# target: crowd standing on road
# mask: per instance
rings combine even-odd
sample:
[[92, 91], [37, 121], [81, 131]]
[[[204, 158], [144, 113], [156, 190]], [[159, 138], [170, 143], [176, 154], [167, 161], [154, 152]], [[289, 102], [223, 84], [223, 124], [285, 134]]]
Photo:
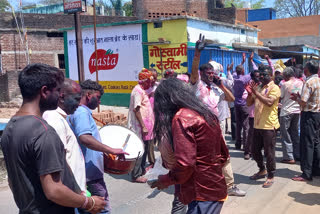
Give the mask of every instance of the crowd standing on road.
[[[233, 63], [227, 66], [226, 76], [224, 72], [224, 66], [213, 60], [199, 66], [201, 52], [206, 46], [204, 36], [200, 36], [196, 44], [191, 73], [178, 74], [170, 68], [163, 73], [159, 83], [157, 70], [143, 68], [138, 75], [139, 80], [131, 94], [127, 127], [139, 137], [144, 146], [144, 152], [138, 156], [131, 174], [132, 182], [145, 183], [149, 180], [143, 176], [155, 166], [154, 147], [158, 147], [165, 168], [169, 170], [168, 174], [158, 176], [158, 179], [150, 183], [152, 188], [164, 189], [174, 184], [175, 190], [171, 213], [177, 214], [220, 213], [224, 203], [230, 195], [244, 197], [247, 193], [235, 186], [230, 157], [225, 138], [227, 119], [231, 117], [231, 131], [235, 149], [243, 151], [244, 160], [255, 159], [259, 171], [248, 178], [254, 180], [266, 178], [262, 188], [270, 188], [276, 180], [276, 165], [275, 152], [277, 133], [280, 133], [283, 156], [282, 163], [293, 164], [300, 162], [302, 174], [291, 179], [300, 182], [312, 181], [313, 176], [320, 176], [320, 85], [318, 61], [310, 60], [304, 66], [297, 64], [293, 57], [290, 67], [280, 62], [272, 65], [271, 59], [266, 55], [267, 65], [261, 64], [257, 66], [253, 60], [253, 52], [248, 60], [252, 69], [249, 74], [245, 74], [244, 64], [247, 59], [245, 53], [241, 64], [236, 66], [233, 73]], [[102, 143], [98, 128], [92, 115], [92, 110], [96, 109], [104, 92], [102, 86], [90, 79], [79, 84], [64, 77], [63, 73], [57, 68], [42, 64], [30, 64], [19, 75], [19, 85], [23, 99], [23, 104], [17, 113], [12, 117], [2, 135], [1, 143], [8, 172], [8, 181], [20, 213], [111, 213], [110, 201], [106, 185], [103, 178], [104, 168], [103, 158], [105, 154], [124, 160], [127, 153], [122, 149], [112, 148]], [[147, 168], [147, 157], [149, 164]]]

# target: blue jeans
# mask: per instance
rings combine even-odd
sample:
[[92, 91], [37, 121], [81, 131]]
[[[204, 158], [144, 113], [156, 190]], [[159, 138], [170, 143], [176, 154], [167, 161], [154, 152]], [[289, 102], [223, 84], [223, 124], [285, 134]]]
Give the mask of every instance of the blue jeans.
[[192, 201], [192, 202], [188, 204], [188, 210], [187, 214], [218, 214], [220, 213], [224, 202], [216, 201]]
[[[100, 213], [106, 214], [110, 214], [111, 212], [111, 210], [109, 198], [107, 189], [104, 181], [102, 177], [101, 179], [96, 180], [87, 182], [87, 187], [88, 191], [93, 195], [91, 196], [97, 196], [104, 197], [107, 203], [104, 209]], [[86, 210], [78, 209], [78, 212], [81, 214], [89, 214], [89, 212], [84, 211]]]

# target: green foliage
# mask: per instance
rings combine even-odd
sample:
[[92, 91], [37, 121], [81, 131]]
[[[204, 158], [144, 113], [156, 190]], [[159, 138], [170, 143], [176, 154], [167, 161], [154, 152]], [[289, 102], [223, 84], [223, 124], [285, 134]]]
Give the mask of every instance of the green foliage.
[[239, 0], [227, 0], [225, 1], [225, 5], [226, 9], [228, 7], [232, 7], [232, 3], [236, 8], [243, 8], [243, 1]]
[[133, 9], [132, 2], [126, 2], [123, 6], [122, 8], [125, 12], [125, 16], [133, 16]]
[[10, 9], [10, 5], [8, 1], [6, 0], [0, 0], [0, 12], [4, 12]]
[[[243, 0], [226, 0], [225, 3], [225, 7], [231, 7], [232, 5], [232, 4], [237, 8], [243, 8], [245, 4], [244, 5], [245, 1]], [[265, 6], [265, 0], [254, 0], [256, 1], [251, 0], [250, 2], [251, 4], [251, 8], [253, 9], [257, 9], [264, 8]]]
[[256, 2], [252, 3], [251, 8], [254, 9], [260, 9], [265, 7], [265, 0], [257, 0], [259, 1], [254, 1]]
[[274, 6], [274, 7], [277, 11], [277, 15], [279, 18], [296, 17], [306, 16], [315, 15], [319, 15], [320, 13], [320, 0], [276, 0]]

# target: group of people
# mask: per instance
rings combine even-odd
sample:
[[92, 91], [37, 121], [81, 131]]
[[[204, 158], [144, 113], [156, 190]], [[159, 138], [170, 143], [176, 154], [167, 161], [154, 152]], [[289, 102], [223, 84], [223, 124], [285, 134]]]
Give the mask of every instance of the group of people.
[[[225, 142], [226, 120], [231, 117], [232, 137], [235, 143], [235, 148], [244, 151], [244, 160], [255, 159], [259, 171], [247, 179], [256, 180], [267, 177], [262, 187], [267, 188], [273, 186], [276, 169], [275, 149], [276, 145], [277, 133], [280, 133], [283, 153], [282, 163], [295, 164], [299, 160], [303, 174], [295, 176], [292, 180], [297, 181], [312, 181], [312, 176], [319, 175], [320, 165], [319, 129], [320, 101], [318, 96], [320, 92], [319, 63], [313, 60], [308, 61], [304, 67], [296, 64], [293, 58], [291, 67], [273, 65], [269, 57], [265, 56], [269, 65], [261, 64], [257, 67], [253, 60], [253, 52], [248, 60], [252, 71], [246, 75], [243, 65], [247, 59], [244, 54], [242, 64], [237, 65], [233, 74], [233, 64], [227, 66], [227, 74], [222, 76], [223, 66], [217, 62], [211, 61], [199, 66], [201, 52], [205, 46], [204, 39], [201, 35], [196, 45], [191, 74], [177, 74], [169, 69], [165, 71], [163, 79], [158, 84], [150, 71], [143, 69], [139, 75], [139, 91], [144, 94], [144, 99], [134, 89], [131, 95], [130, 112], [134, 112], [139, 122], [135, 124], [141, 129], [132, 129], [144, 136], [153, 133], [153, 143], [157, 142], [163, 161], [163, 165], [170, 170], [168, 174], [159, 176], [157, 181], [152, 184], [153, 188], [163, 189], [175, 184], [175, 196], [172, 206], [172, 213], [204, 213], [219, 213], [227, 196], [245, 196], [245, 192], [234, 185], [234, 181], [230, 158]], [[145, 107], [150, 114], [146, 118], [137, 116], [137, 106], [142, 112]], [[150, 117], [154, 113], [152, 123]], [[263, 161], [266, 156], [266, 165]]]
[[[174, 184], [175, 196], [172, 205], [172, 213], [178, 214], [219, 213], [228, 196], [245, 196], [246, 192], [234, 185], [234, 178], [228, 149], [225, 138], [227, 119], [231, 117], [232, 137], [235, 141], [235, 149], [244, 149], [244, 159], [254, 158], [259, 168], [258, 172], [248, 178], [254, 180], [268, 177], [262, 186], [267, 189], [273, 185], [276, 171], [275, 151], [277, 131], [280, 130], [283, 153], [283, 163], [294, 164], [300, 160], [302, 174], [291, 179], [298, 181], [310, 181], [314, 175], [320, 175], [320, 146], [319, 142], [320, 114], [320, 80], [318, 76], [319, 64], [315, 61], [308, 61], [303, 69], [298, 65], [287, 67], [282, 70], [275, 69], [268, 57], [269, 65], [256, 66], [251, 55], [249, 60], [253, 69], [248, 76], [244, 74], [245, 54], [242, 63], [233, 70], [233, 63], [227, 66], [227, 75], [223, 75], [223, 65], [213, 61], [199, 66], [201, 52], [207, 44], [201, 35], [196, 45], [191, 74], [178, 74], [170, 69], [165, 71], [163, 79], [159, 83], [156, 69], [142, 69], [138, 76], [139, 80], [131, 94], [127, 126], [137, 134], [144, 143], [144, 152], [137, 160], [131, 175], [133, 182], [144, 183], [148, 180], [142, 176], [155, 164], [154, 146], [157, 145], [163, 161], [163, 166], [169, 170], [169, 174], [161, 175], [151, 184], [152, 188], [164, 189]], [[30, 64], [20, 72], [18, 81], [23, 99], [22, 106], [9, 122], [1, 138], [1, 144], [7, 168], [9, 185], [13, 193], [17, 205], [21, 213], [111, 213], [108, 192], [103, 177], [103, 153], [123, 156], [128, 154], [121, 149], [112, 148], [102, 143], [92, 112], [97, 107], [104, 92], [102, 86], [90, 79], [79, 84], [72, 80], [64, 78], [64, 74], [57, 68], [42, 64]], [[151, 167], [146, 167], [147, 157]]]

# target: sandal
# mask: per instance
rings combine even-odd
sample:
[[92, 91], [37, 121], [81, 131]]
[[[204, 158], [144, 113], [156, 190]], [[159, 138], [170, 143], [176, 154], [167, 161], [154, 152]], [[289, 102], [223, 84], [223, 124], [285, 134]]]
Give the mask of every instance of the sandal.
[[264, 188], [268, 188], [272, 186], [274, 182], [274, 180], [271, 180], [267, 179], [264, 183], [262, 187]]
[[296, 176], [291, 179], [294, 181], [298, 181], [305, 182], [310, 181], [313, 179], [308, 179], [306, 178], [302, 175], [298, 176]]
[[262, 172], [259, 172], [249, 177], [251, 180], [256, 180], [261, 179], [266, 177], [267, 173], [268, 172], [266, 172], [262, 174], [259, 174]]

